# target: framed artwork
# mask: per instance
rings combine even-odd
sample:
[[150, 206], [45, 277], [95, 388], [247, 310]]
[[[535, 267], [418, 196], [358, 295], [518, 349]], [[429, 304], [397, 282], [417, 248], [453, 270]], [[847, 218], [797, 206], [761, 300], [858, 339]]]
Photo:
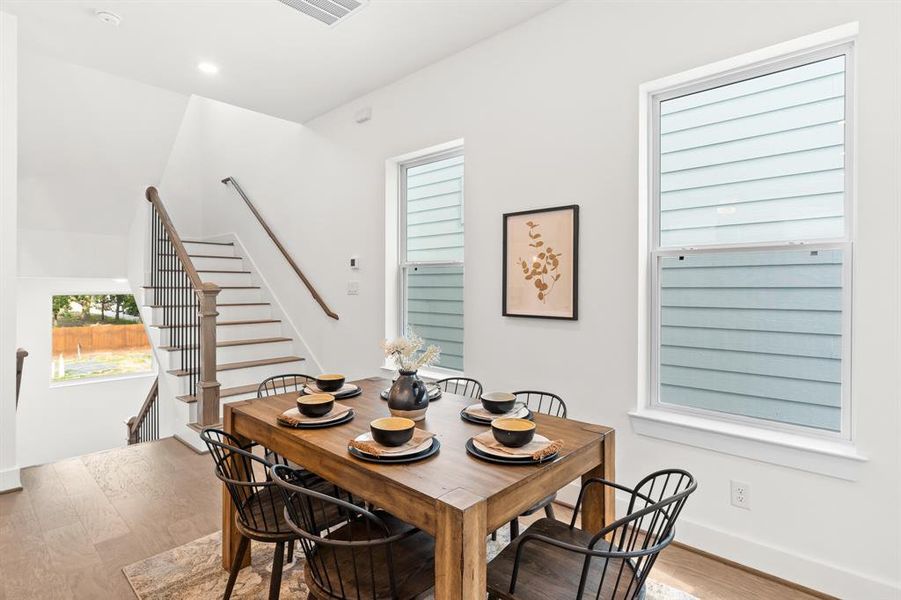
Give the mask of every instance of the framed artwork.
[[503, 214], [503, 272], [502, 315], [514, 317], [529, 317], [574, 320], [578, 319], [578, 293], [579, 205], [570, 205], [557, 207]]

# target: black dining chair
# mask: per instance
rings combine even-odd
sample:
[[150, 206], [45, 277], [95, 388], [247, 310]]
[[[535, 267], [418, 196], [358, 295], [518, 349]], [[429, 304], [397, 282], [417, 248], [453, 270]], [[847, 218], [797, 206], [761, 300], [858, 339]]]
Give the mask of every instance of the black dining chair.
[[[552, 416], [567, 418], [567, 406], [560, 396], [549, 392], [533, 391], [528, 391], [513, 392], [518, 402], [526, 405], [531, 411]], [[553, 503], [556, 499], [556, 492], [539, 501], [524, 512], [520, 516], [529, 516], [540, 510], [544, 510], [547, 517], [553, 519], [555, 518]], [[519, 534], [519, 523], [517, 517], [510, 522], [510, 528], [511, 540]]]
[[[278, 599], [286, 545], [291, 549], [298, 535], [285, 523], [282, 496], [271, 479], [272, 463], [252, 453], [253, 445], [241, 445], [237, 439], [226, 432], [213, 428], [205, 428], [200, 436], [208, 448], [214, 462], [216, 476], [225, 484], [236, 512], [235, 524], [242, 537], [230, 572], [223, 599], [229, 600], [250, 540], [276, 544], [271, 576], [269, 596], [270, 600]], [[341, 490], [308, 472], [300, 471], [281, 465], [293, 473], [294, 477], [318, 493], [340, 495]], [[320, 515], [323, 528], [340, 523], [344, 515], [334, 511]]]
[[464, 377], [448, 377], [450, 378], [439, 379], [434, 384], [444, 392], [470, 398], [479, 399], [483, 391], [483, 387], [481, 383], [475, 379]]
[[290, 392], [301, 393], [304, 387], [308, 384], [315, 384], [315, 377], [303, 374], [282, 374], [267, 378], [260, 383], [257, 390], [257, 398], [266, 397]]
[[[590, 597], [599, 600], [633, 600], [644, 597], [646, 581], [659, 554], [674, 538], [676, 522], [689, 495], [696, 490], [697, 484], [690, 473], [675, 468], [656, 472], [642, 479], [634, 489], [601, 479], [590, 479], [583, 484], [574, 511], [572, 521], [568, 524], [545, 518], [535, 522], [488, 564], [488, 593], [490, 599], [517, 600]], [[630, 494], [627, 514], [593, 535], [575, 526], [585, 491], [595, 485], [613, 488]]]
[[[298, 535], [305, 558], [304, 578], [311, 599], [374, 599], [409, 600], [425, 598], [434, 585], [434, 538], [381, 510], [366, 510], [350, 495], [340, 498], [320, 493], [308, 487], [296, 471], [284, 466], [274, 466], [272, 473], [273, 480], [282, 491], [286, 523]], [[345, 517], [342, 525], [323, 531], [322, 516], [330, 511], [337, 512]]]

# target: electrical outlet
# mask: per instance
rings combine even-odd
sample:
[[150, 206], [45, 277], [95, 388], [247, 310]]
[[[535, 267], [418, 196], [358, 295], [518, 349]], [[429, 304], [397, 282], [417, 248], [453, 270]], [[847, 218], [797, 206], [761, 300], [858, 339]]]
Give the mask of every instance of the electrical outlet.
[[359, 281], [355, 280], [350, 280], [347, 284], [347, 295], [359, 295]]
[[731, 504], [739, 508], [750, 510], [750, 485], [746, 483], [735, 481], [730, 481], [731, 497]]

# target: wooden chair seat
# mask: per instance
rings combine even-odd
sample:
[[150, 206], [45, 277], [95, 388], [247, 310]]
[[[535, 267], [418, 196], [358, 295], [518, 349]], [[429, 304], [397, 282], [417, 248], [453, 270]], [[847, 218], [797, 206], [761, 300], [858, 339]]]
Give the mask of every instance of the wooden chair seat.
[[[570, 544], [587, 547], [593, 535], [576, 528], [570, 529], [567, 524], [555, 520], [544, 518], [532, 524], [521, 537], [511, 543], [489, 563], [487, 575], [489, 597], [507, 600], [559, 600], [576, 597], [585, 559], [583, 555], [569, 551], [538, 541], [529, 542], [521, 557], [515, 594], [511, 595], [509, 590], [519, 539], [530, 533], [536, 533]], [[603, 564], [606, 559], [593, 556], [585, 590], [585, 597], [607, 600], [633, 600], [635, 588], [626, 596], [627, 581], [631, 581], [633, 569], [631, 562], [620, 559], [610, 559], [606, 569]], [[603, 550], [610, 546], [602, 541], [595, 545], [595, 550]], [[606, 571], [601, 594], [597, 594], [601, 578]], [[636, 597], [640, 600], [644, 598], [645, 592], [642, 588]], [[622, 566], [623, 578], [616, 576]]]
[[521, 516], [529, 516], [538, 511], [543, 509], [547, 506], [551, 505], [556, 499], [557, 495], [558, 494], [554, 493], [542, 499], [534, 505], [522, 513]]
[[[338, 580], [352, 598], [413, 600], [426, 597], [434, 585], [434, 538], [421, 530], [390, 545], [391, 555], [397, 588], [395, 596], [391, 594], [389, 575], [391, 567], [388, 563], [385, 548], [361, 549], [350, 546], [317, 546], [315, 552], [324, 560], [315, 562], [321, 566], [316, 574], [312, 568], [305, 569], [305, 582], [313, 597], [320, 599], [333, 597], [316, 580], [330, 580], [334, 589]], [[342, 526], [328, 534], [327, 538], [331, 540], [358, 540], [366, 537], [367, 522], [361, 519]], [[391, 528], [391, 535], [413, 530], [411, 526], [382, 511], [377, 511], [377, 515]]]

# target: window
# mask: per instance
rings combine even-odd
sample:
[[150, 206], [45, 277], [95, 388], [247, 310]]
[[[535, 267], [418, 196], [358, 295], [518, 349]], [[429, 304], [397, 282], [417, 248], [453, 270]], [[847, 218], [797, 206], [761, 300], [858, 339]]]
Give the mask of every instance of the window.
[[463, 194], [464, 160], [463, 150], [459, 149], [432, 155], [400, 165], [399, 197], [400, 235], [398, 250], [401, 286], [400, 333], [412, 330], [422, 337], [426, 343], [440, 346], [441, 352], [440, 367], [462, 372], [464, 359], [463, 336], [464, 213]]
[[151, 348], [139, 314], [137, 303], [132, 295], [114, 294], [84, 295], [60, 295], [52, 297], [52, 342], [51, 381], [55, 383], [79, 380], [116, 377], [153, 372]]
[[649, 96], [649, 206], [651, 407], [773, 427], [849, 437], [851, 218], [851, 44], [847, 44], [777, 59], [742, 71], [725, 72], [685, 86], [658, 90]]

